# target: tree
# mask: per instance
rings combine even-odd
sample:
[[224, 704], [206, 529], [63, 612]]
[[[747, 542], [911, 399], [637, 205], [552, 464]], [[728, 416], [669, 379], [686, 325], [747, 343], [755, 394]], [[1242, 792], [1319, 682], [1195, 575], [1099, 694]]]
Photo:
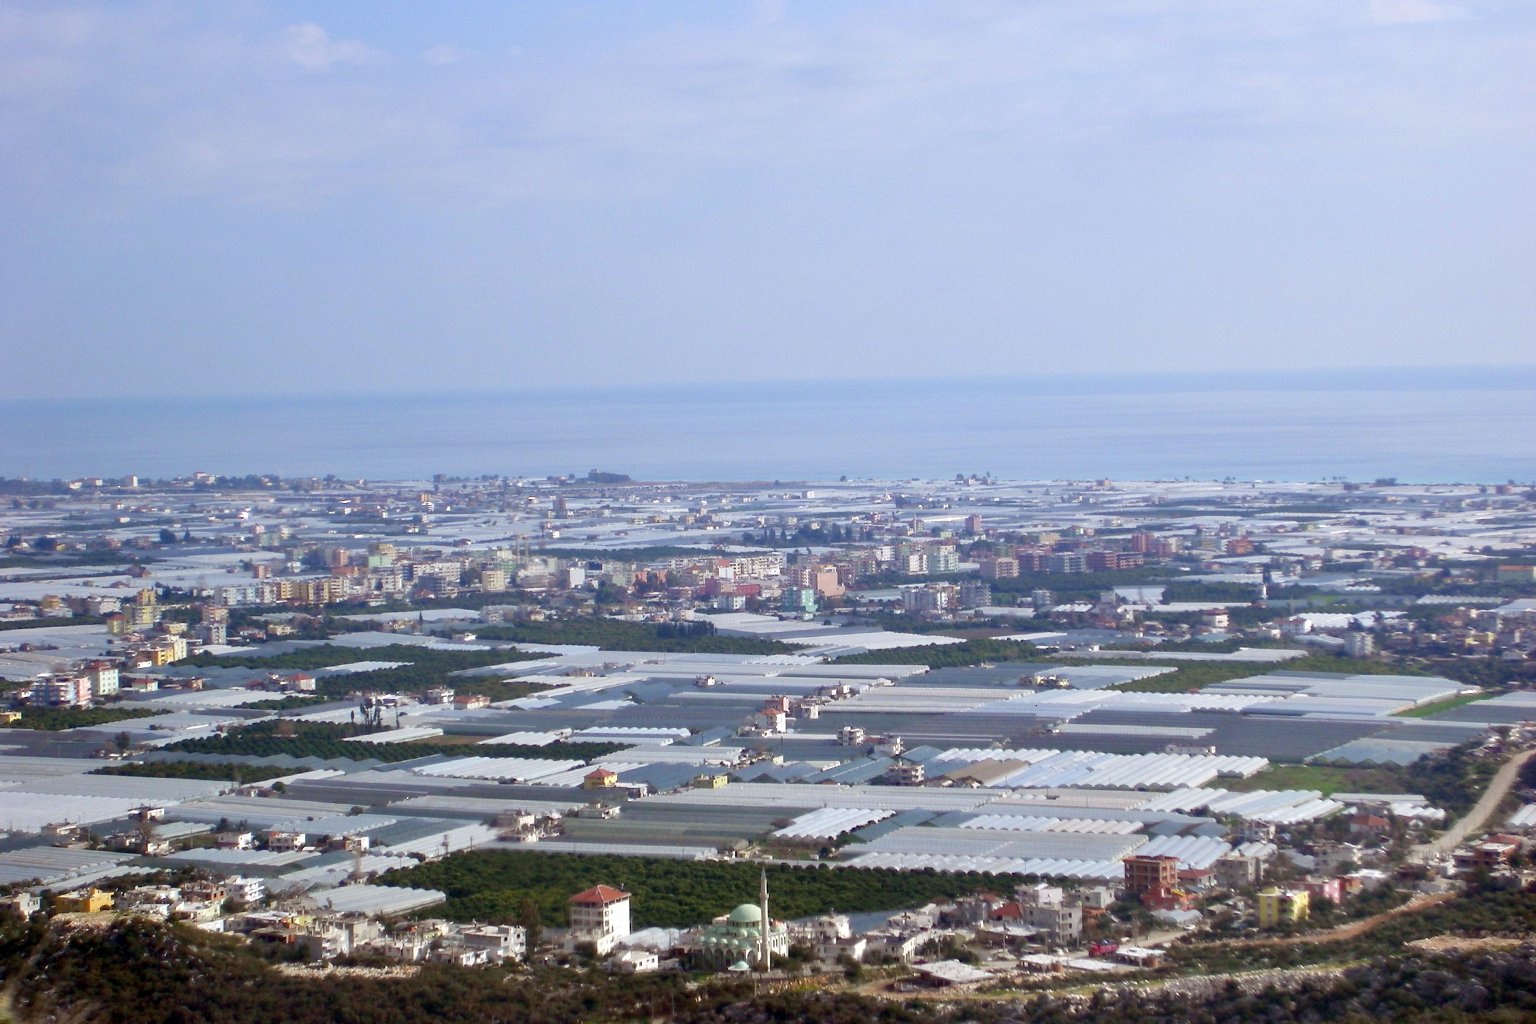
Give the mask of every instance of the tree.
[[526, 948], [530, 956], [539, 945], [542, 937], [542, 917], [539, 906], [535, 900], [530, 897], [525, 897], [522, 901], [519, 909], [518, 922], [526, 931]]

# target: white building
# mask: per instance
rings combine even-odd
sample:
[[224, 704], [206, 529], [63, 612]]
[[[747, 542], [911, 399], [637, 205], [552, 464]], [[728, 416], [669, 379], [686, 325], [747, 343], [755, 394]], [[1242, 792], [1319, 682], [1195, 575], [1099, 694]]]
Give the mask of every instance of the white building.
[[570, 898], [568, 944], [572, 946], [583, 943], [591, 943], [596, 949], [598, 956], [606, 956], [631, 932], [630, 913], [630, 894], [606, 885], [597, 885]]
[[522, 926], [504, 925], [477, 925], [458, 929], [458, 937], [467, 948], [484, 953], [484, 959], [489, 962], [500, 960], [523, 960], [526, 956], [526, 931]]
[[656, 952], [638, 949], [626, 949], [617, 953], [610, 962], [610, 969], [618, 973], [646, 973], [659, 970], [659, 957]]
[[253, 906], [260, 903], [266, 896], [266, 887], [264, 879], [239, 876], [231, 876], [224, 879], [223, 883], [227, 896], [247, 906]]
[[116, 665], [110, 662], [102, 661], [96, 661], [89, 664], [86, 671], [86, 676], [90, 679], [92, 694], [95, 699], [115, 696], [119, 691], [119, 671]]

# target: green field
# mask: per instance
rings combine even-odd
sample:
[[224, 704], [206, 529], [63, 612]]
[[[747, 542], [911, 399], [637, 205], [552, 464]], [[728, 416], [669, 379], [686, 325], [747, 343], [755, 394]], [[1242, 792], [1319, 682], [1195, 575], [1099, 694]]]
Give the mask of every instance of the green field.
[[1443, 711], [1449, 710], [1472, 703], [1492, 698], [1498, 694], [1484, 692], [1459, 695], [1439, 701], [1398, 712], [1399, 717], [1425, 718]]
[[1253, 776], [1243, 779], [1217, 779], [1209, 783], [1209, 787], [1241, 792], [1261, 790], [1315, 790], [1326, 796], [1336, 792], [1375, 792], [1386, 793], [1405, 792], [1404, 786], [1408, 784], [1407, 773], [1400, 769], [1389, 768], [1299, 764], [1277, 764]]

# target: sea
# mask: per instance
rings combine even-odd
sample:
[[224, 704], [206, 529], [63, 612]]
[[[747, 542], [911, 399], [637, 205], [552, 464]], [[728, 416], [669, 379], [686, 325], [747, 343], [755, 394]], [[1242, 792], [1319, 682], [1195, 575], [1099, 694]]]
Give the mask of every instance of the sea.
[[1406, 483], [1527, 483], [1536, 478], [1536, 366], [1442, 369], [1314, 370], [1276, 373], [1000, 375], [934, 379], [759, 381], [620, 388], [529, 388], [444, 394], [258, 394], [0, 402], [0, 476], [48, 479], [136, 474], [147, 479], [210, 472], [416, 481], [433, 475], [533, 477], [604, 470], [650, 481], [794, 481], [940, 479], [968, 473], [1018, 480], [1051, 479], [1303, 481], [1396, 479]]

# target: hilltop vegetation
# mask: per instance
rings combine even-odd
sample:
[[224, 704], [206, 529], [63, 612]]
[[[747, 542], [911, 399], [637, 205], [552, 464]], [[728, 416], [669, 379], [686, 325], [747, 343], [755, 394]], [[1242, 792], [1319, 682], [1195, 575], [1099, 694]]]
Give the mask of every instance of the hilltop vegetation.
[[[1499, 937], [1527, 939], [1536, 932], [1536, 892], [1492, 887], [1428, 908], [1392, 917], [1362, 934], [1342, 940], [1310, 942], [1251, 944], [1212, 941], [1171, 947], [1170, 964], [1179, 974], [1295, 967], [1326, 963], [1343, 963], [1401, 954], [1406, 943], [1437, 936]], [[1536, 971], [1532, 971], [1532, 984], [1536, 986]]]
[[550, 969], [529, 976], [499, 968], [469, 969], [436, 964], [396, 977], [354, 976], [340, 972], [304, 977], [278, 972], [261, 951], [237, 940], [139, 919], [121, 920], [103, 929], [68, 930], [0, 925], [0, 971], [8, 981], [5, 1020], [28, 1024], [62, 1020], [98, 1024], [438, 1024], [448, 1021], [467, 1022], [517, 1021], [521, 1024], [574, 1024], [644, 1020], [661, 1006], [681, 1014], [750, 995], [752, 983], [723, 979], [695, 992], [682, 975], [621, 977]]
[[[576, 857], [507, 850], [463, 852], [417, 867], [389, 872], [379, 878], [380, 883], [444, 890], [450, 898], [446, 907], [433, 908], [431, 914], [459, 920], [518, 921], [525, 900], [532, 900], [545, 923], [564, 923], [568, 897], [599, 883], [620, 887], [633, 894], [632, 913], [635, 926], [687, 927], [704, 923], [742, 903], [757, 902], [761, 865], [728, 861], [691, 862], [665, 858], [598, 855]], [[796, 868], [782, 865], [768, 868], [772, 915], [790, 918], [823, 913], [895, 910], [984, 890], [1005, 890], [1023, 879], [974, 873], [905, 872], [894, 870], [846, 870], [821, 867]]]
[[765, 1024], [776, 1021], [810, 1021], [820, 1024], [1077, 1024], [1298, 1024], [1390, 1022], [1400, 1024], [1513, 1024], [1536, 1014], [1536, 946], [1441, 957], [1412, 952], [1365, 960], [1338, 973], [1295, 977], [1283, 985], [1219, 980], [1187, 991], [1140, 987], [1133, 997], [1117, 985], [1089, 986], [1080, 992], [935, 1001], [875, 999], [851, 992], [795, 989], [757, 994], [754, 982], [725, 975], [703, 979], [671, 973], [631, 976], [557, 969], [462, 968], [433, 964], [392, 978], [325, 972], [306, 977], [277, 971], [258, 951], [229, 938], [137, 919], [118, 921], [105, 928], [76, 930], [7, 924], [0, 928], [0, 970], [8, 980], [6, 1018], [15, 1021], [81, 1020], [96, 1024], [271, 1024], [428, 1024], [511, 1021], [521, 1024], [599, 1024], [664, 1019], [676, 1024]]

